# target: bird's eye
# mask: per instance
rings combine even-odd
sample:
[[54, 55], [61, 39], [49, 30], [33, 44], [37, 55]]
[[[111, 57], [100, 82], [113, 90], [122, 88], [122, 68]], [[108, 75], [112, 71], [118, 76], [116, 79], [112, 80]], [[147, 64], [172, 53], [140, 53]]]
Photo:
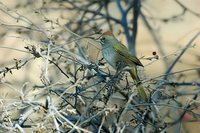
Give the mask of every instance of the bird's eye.
[[101, 42], [105, 42], [105, 37], [101, 37], [100, 40]]

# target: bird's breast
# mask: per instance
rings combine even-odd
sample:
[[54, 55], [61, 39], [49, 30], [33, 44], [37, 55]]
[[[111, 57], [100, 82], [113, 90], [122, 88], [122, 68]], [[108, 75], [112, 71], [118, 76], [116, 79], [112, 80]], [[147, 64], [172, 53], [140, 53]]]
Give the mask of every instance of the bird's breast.
[[116, 68], [116, 64], [118, 61], [118, 56], [116, 52], [113, 48], [109, 47], [105, 48], [102, 50], [102, 52], [104, 58], [107, 62], [109, 64], [113, 67]]

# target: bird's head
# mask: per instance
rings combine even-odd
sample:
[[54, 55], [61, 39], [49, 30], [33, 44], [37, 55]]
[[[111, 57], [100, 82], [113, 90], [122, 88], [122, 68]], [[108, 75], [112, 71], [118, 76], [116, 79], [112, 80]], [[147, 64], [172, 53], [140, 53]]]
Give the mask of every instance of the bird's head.
[[107, 31], [105, 32], [100, 36], [99, 41], [102, 46], [102, 47], [106, 47], [111, 46], [117, 43], [118, 41], [115, 37], [111, 31]]

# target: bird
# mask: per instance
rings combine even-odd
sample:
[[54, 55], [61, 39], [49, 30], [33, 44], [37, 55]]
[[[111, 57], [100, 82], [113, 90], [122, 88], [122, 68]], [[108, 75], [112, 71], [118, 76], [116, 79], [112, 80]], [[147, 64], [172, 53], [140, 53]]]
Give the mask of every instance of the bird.
[[142, 84], [140, 79], [137, 73], [137, 66], [145, 67], [143, 65], [137, 57], [131, 54], [127, 47], [124, 45], [119, 41], [117, 39], [111, 31], [107, 31], [103, 33], [102, 33], [100, 37], [99, 38], [99, 43], [100, 43], [102, 48], [101, 49], [103, 57], [109, 65], [111, 65], [114, 69], [118, 70], [122, 70], [124, 68], [128, 66], [130, 69], [128, 70], [132, 78], [135, 82], [138, 89], [138, 95], [143, 99], [141, 100], [147, 101], [147, 95]]

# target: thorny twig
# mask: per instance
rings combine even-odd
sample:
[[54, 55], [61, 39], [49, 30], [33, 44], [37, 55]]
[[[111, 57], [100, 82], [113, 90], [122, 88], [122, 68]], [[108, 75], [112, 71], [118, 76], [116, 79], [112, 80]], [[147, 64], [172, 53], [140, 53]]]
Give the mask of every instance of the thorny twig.
[[[7, 48], [21, 52], [25, 52], [33, 56], [26, 61], [19, 59], [15, 59], [15, 65], [10, 67], [6, 67], [0, 71], [2, 73], [12, 72], [12, 70], [20, 68], [26, 65], [30, 61], [42, 59], [42, 64], [45, 78], [49, 84], [42, 85], [33, 83], [29, 90], [23, 89], [27, 91], [26, 99], [22, 91], [19, 102], [13, 102], [12, 107], [8, 109], [8, 104], [7, 94], [4, 99], [0, 99], [0, 104], [3, 108], [2, 112], [6, 114], [1, 120], [0, 127], [9, 131], [13, 131], [13, 129], [17, 129], [24, 133], [24, 128], [35, 128], [36, 132], [41, 130], [59, 132], [104, 132], [117, 131], [122, 132], [130, 128], [132, 132], [151, 130], [153, 132], [158, 132], [166, 130], [170, 127], [182, 121], [185, 112], [189, 112], [194, 115], [198, 116], [193, 110], [199, 106], [195, 104], [196, 98], [192, 99], [190, 104], [180, 101], [179, 97], [184, 96], [198, 96], [194, 92], [186, 93], [180, 93], [173, 87], [187, 87], [187, 85], [192, 85], [199, 87], [199, 82], [181, 82], [160, 80], [156, 81], [157, 78], [165, 77], [176, 74], [199, 70], [199, 68], [191, 68], [182, 70], [175, 72], [171, 72], [172, 69], [181, 56], [180, 54], [168, 70], [169, 72], [143, 81], [150, 97], [149, 103], [141, 103], [137, 96], [135, 85], [128, 77], [124, 83], [124, 77], [129, 75], [123, 75], [124, 71], [120, 72], [117, 71], [114, 75], [101, 67], [102, 64], [95, 64], [86, 58], [87, 53], [83, 47], [76, 42], [82, 39], [93, 38], [89, 35], [94, 35], [100, 26], [109, 25], [110, 29], [115, 29], [115, 25], [120, 26], [124, 32], [129, 46], [133, 54], [135, 49], [135, 42], [137, 38], [139, 17], [141, 16], [158, 45], [162, 45], [153, 26], [148, 22], [154, 17], [143, 15], [143, 1], [139, 0], [113, 1], [104, 1], [100, 0], [88, 1], [90, 0], [80, 1], [70, 0], [68, 1], [62, 1], [58, 4], [53, 0], [54, 4], [60, 6], [54, 8], [48, 7], [48, 3], [44, 2], [41, 8], [35, 11], [36, 14], [41, 16], [43, 24], [51, 23], [50, 27], [33, 23], [31, 19], [9, 9], [1, 3], [0, 10], [4, 13], [18, 22], [24, 22], [17, 25], [13, 25], [2, 22], [0, 26], [7, 29], [17, 30], [24, 29], [24, 33], [32, 40], [31, 36], [29, 32], [44, 34], [44, 38], [37, 37], [38, 41], [36, 40], [38, 47], [32, 44], [25, 47], [28, 51], [21, 50], [13, 48]], [[46, 17], [51, 9], [62, 10], [68, 10], [75, 11], [77, 16], [73, 19], [64, 18], [65, 23], [61, 24], [58, 17], [55, 22], [52, 18]], [[162, 109], [167, 109], [168, 114], [174, 113], [174, 110], [180, 110], [181, 112], [178, 118], [170, 123], [166, 123], [165, 120], [170, 118], [162, 113]], [[121, 19], [116, 16], [112, 16], [109, 10], [111, 3], [115, 3], [120, 11]], [[198, 14], [189, 9], [177, 0], [175, 1], [183, 8], [183, 12], [178, 15], [172, 16], [172, 20], [184, 15], [186, 10], [198, 16]], [[110, 104], [114, 98], [120, 100], [127, 104], [120, 106], [116, 101], [113, 108], [110, 108]], [[158, 92], [164, 95], [159, 99], [152, 99], [153, 97]], [[111, 116], [113, 116], [108, 114], [115, 114], [114, 122], [108, 123]], [[32, 116], [36, 114], [42, 115], [42, 119], [36, 119]], [[10, 83], [15, 90], [19, 89], [14, 83]], [[128, 113], [131, 120], [123, 120]], [[13, 119], [10, 115], [16, 114], [17, 119]], [[41, 45], [41, 42], [46, 42], [46, 45]], [[61, 73], [65, 78], [64, 78], [57, 73]], [[42, 101], [46, 100], [46, 106]], [[28, 94], [31, 95], [27, 101]], [[98, 23], [95, 21], [103, 21]], [[2, 85], [7, 85], [2, 82]], [[198, 93], [200, 88], [197, 88]], [[30, 69], [28, 73], [32, 72]], [[161, 50], [162, 46], [158, 49]], [[181, 52], [184, 53], [185, 49]]]

